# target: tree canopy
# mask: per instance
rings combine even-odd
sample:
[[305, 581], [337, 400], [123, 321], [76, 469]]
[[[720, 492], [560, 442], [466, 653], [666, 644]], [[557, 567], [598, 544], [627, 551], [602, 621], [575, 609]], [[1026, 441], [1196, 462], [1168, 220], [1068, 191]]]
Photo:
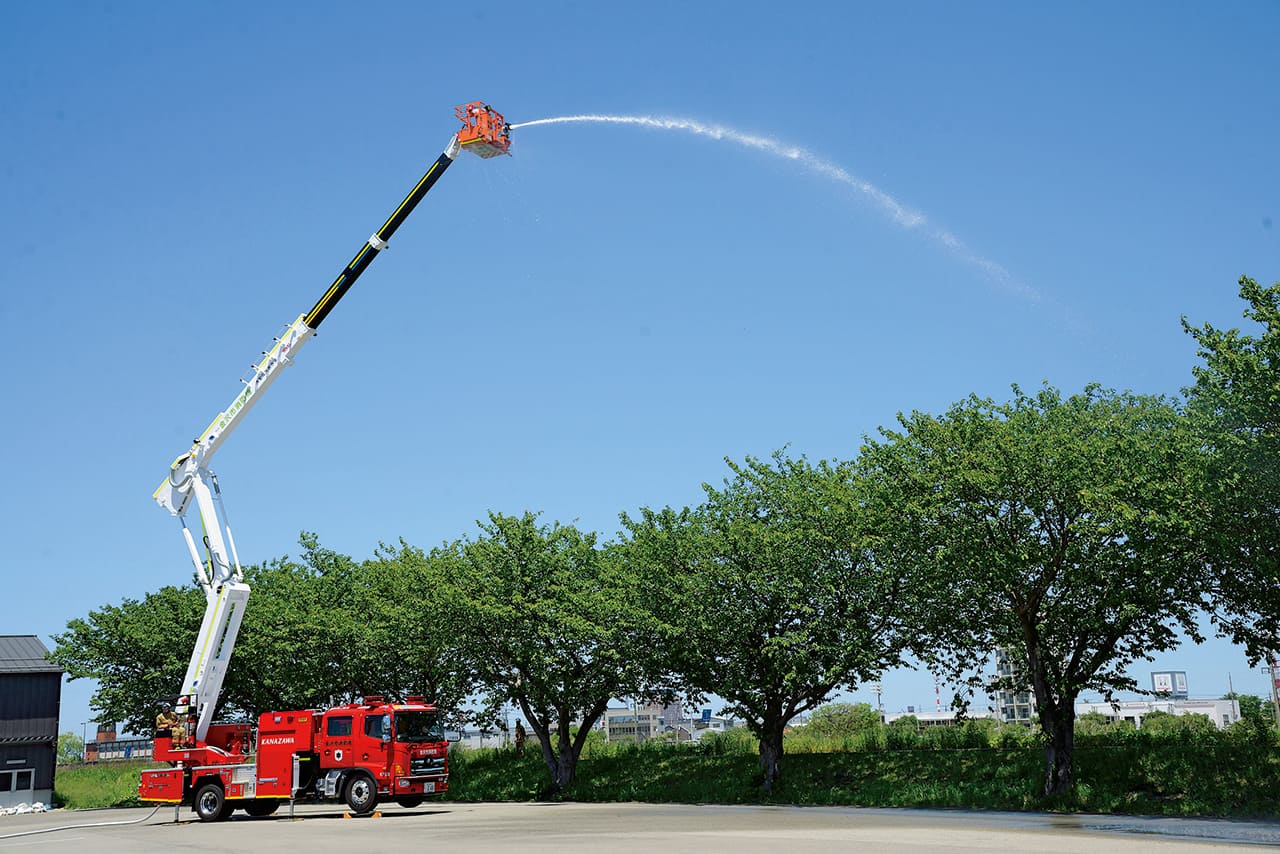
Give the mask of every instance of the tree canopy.
[[99, 684], [90, 701], [98, 721], [122, 721], [125, 728], [142, 734], [153, 730], [157, 701], [179, 691], [201, 622], [205, 601], [200, 589], [193, 585], [183, 588], [168, 585], [138, 600], [126, 598], [118, 605], [105, 605], [90, 612], [87, 617], [71, 619], [65, 632], [53, 636], [55, 647], [49, 658], [63, 667], [69, 679], [92, 678]]
[[[253, 588], [216, 714], [221, 719], [246, 720], [268, 710], [322, 707], [372, 693], [392, 695], [420, 694], [439, 704], [449, 719], [457, 720], [458, 707], [473, 688], [464, 660], [451, 653], [452, 640], [430, 613], [418, 618], [433, 589], [410, 569], [389, 568], [384, 560], [360, 562], [322, 547], [312, 533], [301, 535], [302, 561], [280, 558], [245, 570], [246, 582]], [[151, 731], [158, 702], [180, 690], [206, 603], [201, 588], [167, 586], [138, 600], [126, 599], [70, 621], [66, 632], [54, 636], [56, 648], [50, 657], [63, 666], [71, 679], [92, 678], [99, 682], [91, 703], [100, 720], [118, 721], [136, 733]]]
[[934, 580], [927, 590], [932, 612], [946, 615], [951, 634], [944, 646], [932, 649], [958, 674], [981, 665], [996, 648], [1005, 648], [1021, 666], [1022, 682], [993, 687], [1032, 689], [1047, 743], [1045, 794], [1059, 794], [1071, 786], [1074, 704], [1081, 691], [1092, 688], [1110, 696], [1116, 690], [1137, 688], [1124, 669], [1136, 660], [1177, 645], [1179, 630], [1198, 640], [1197, 616], [1203, 604], [1203, 557], [1199, 547], [1203, 523], [1194, 495], [1199, 476], [1196, 440], [1175, 404], [1163, 399], [1090, 388], [1066, 399], [1049, 386], [1031, 396], [1015, 388], [1013, 401], [1001, 404], [971, 396], [937, 417], [917, 412], [900, 419], [902, 431], [884, 430], [881, 441], [868, 440], [859, 463], [870, 492], [899, 512], [880, 514], [885, 563]]
[[597, 545], [596, 536], [559, 523], [540, 524], [532, 512], [517, 517], [491, 513], [478, 538], [461, 540], [427, 558], [438, 565], [443, 594], [450, 601], [462, 654], [472, 664], [491, 707], [510, 702], [516, 704], [538, 738], [555, 790], [571, 784], [589, 732], [606, 711], [610, 698], [658, 692], [651, 669], [659, 628], [647, 611], [637, 606], [639, 586], [649, 581], [633, 574], [611, 549]]
[[1204, 494], [1214, 513], [1214, 523], [1208, 538], [1214, 568], [1215, 618], [1237, 642], [1243, 644], [1254, 661], [1280, 651], [1280, 283], [1264, 288], [1247, 276], [1239, 280], [1239, 294], [1247, 304], [1243, 316], [1257, 325], [1253, 335], [1234, 328], [1223, 330], [1208, 324], [1193, 328], [1184, 317], [1183, 328], [1196, 340], [1203, 363], [1192, 370], [1196, 382], [1188, 391], [1190, 408], [1211, 455], [1208, 475], [1203, 482]]
[[759, 740], [764, 787], [770, 788], [780, 780], [784, 729], [792, 717], [820, 706], [839, 686], [852, 687], [899, 663], [908, 624], [906, 578], [879, 565], [862, 545], [860, 508], [848, 465], [785, 458], [779, 451], [770, 462], [748, 457], [742, 465], [728, 461], [733, 474], [720, 489], [705, 485], [706, 501], [694, 510], [643, 510], [638, 518], [623, 517], [629, 538], [624, 552], [639, 574], [655, 579], [653, 607], [676, 632], [666, 654], [689, 692], [713, 694], [725, 699], [727, 711], [743, 719]]

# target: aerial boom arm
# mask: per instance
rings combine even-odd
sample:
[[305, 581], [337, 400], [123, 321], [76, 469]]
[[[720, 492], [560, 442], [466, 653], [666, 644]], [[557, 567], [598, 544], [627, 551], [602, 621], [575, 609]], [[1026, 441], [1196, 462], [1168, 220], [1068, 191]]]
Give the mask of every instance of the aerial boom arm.
[[[177, 710], [197, 719], [192, 735], [198, 744], [206, 738], [250, 590], [244, 580], [216, 477], [208, 467], [213, 455], [308, 340], [372, 262], [464, 147], [485, 158], [509, 152], [509, 130], [501, 115], [479, 101], [456, 109], [464, 128], [452, 137], [441, 154], [382, 226], [366, 242], [310, 310], [292, 321], [242, 379], [244, 386], [228, 407], [218, 414], [187, 451], [171, 464], [169, 474], [152, 495], [155, 501], [179, 519], [190, 556], [207, 600], [206, 612], [184, 681]], [[194, 501], [200, 515], [205, 558], [186, 523], [185, 515]]]
[[312, 336], [332, 310], [368, 267], [381, 250], [387, 247], [392, 236], [448, 167], [462, 148], [456, 133], [439, 157], [382, 226], [369, 239], [310, 310], [297, 318], [273, 341], [273, 345], [242, 380], [244, 387], [227, 408], [218, 414], [185, 454], [177, 458], [171, 466], [169, 475], [153, 493], [154, 500], [175, 515], [182, 516], [194, 496], [189, 487], [191, 477], [201, 468], [207, 468], [213, 455], [283, 369], [291, 364], [298, 351]]

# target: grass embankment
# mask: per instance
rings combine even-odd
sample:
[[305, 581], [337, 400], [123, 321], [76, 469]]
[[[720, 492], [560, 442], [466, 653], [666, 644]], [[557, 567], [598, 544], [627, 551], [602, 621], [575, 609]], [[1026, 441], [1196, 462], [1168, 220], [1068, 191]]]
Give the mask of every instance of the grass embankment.
[[[1280, 748], [1243, 744], [1133, 744], [1076, 748], [1076, 790], [1069, 798], [1047, 801], [1038, 796], [1044, 755], [1035, 747], [808, 752], [789, 754], [783, 760], [783, 781], [768, 798], [761, 792], [759, 766], [751, 742], [697, 746], [662, 744], [636, 746], [594, 745], [579, 765], [578, 779], [562, 799], [589, 802], [617, 802], [828, 805], [1070, 811], [1190, 816], [1280, 817]], [[511, 750], [455, 751], [448, 799], [456, 801], [533, 801], [548, 796], [548, 773], [536, 749], [518, 759]], [[59, 767], [54, 796], [66, 808], [88, 808], [137, 804], [138, 775], [150, 762]]]
[[[1006, 810], [1046, 810], [1163, 815], [1280, 817], [1280, 806], [1274, 793], [1280, 789], [1280, 750], [1250, 746], [1143, 745], [1078, 748], [1076, 756], [1076, 791], [1069, 797], [1047, 801], [1038, 795], [1043, 775], [1043, 753], [1036, 748], [892, 750], [873, 752], [801, 753], [784, 757], [782, 782], [770, 797], [761, 792], [758, 758], [750, 752], [706, 750], [685, 746], [657, 745], [603, 751], [581, 761], [575, 784], [563, 795], [564, 800], [959, 808]], [[548, 773], [537, 755], [517, 759], [510, 751], [469, 751], [455, 757], [449, 798], [458, 801], [529, 800], [547, 796]]]
[[148, 760], [142, 761], [108, 762], [94, 764], [60, 765], [56, 770], [54, 788], [54, 800], [60, 806], [72, 809], [83, 809], [135, 805], [141, 803], [137, 798], [140, 773], [145, 768], [162, 767]]

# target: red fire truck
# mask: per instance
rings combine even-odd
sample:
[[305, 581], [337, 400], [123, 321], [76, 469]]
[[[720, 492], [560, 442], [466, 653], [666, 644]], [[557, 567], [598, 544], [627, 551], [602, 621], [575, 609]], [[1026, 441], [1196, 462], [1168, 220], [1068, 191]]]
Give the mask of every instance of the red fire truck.
[[[175, 709], [180, 723], [157, 735], [152, 756], [172, 767], [143, 773], [138, 793], [144, 802], [190, 803], [204, 822], [225, 818], [239, 806], [252, 815], [269, 815], [283, 802], [303, 797], [342, 798], [357, 815], [371, 812], [382, 797], [410, 806], [447, 789], [447, 742], [435, 707], [412, 695], [399, 703], [368, 695], [362, 701], [325, 710], [272, 711], [261, 714], [256, 731], [248, 724], [215, 724], [212, 719], [251, 588], [245, 584], [217, 478], [210, 468], [211, 457], [318, 328], [462, 149], [487, 159], [509, 153], [509, 127], [501, 115], [481, 101], [455, 108], [462, 127], [402, 202], [356, 254], [311, 309], [289, 324], [242, 379], [243, 388], [171, 467], [152, 497], [178, 519], [207, 607]], [[188, 509], [197, 508], [202, 530], [203, 555], [185, 521]]]
[[427, 795], [441, 794], [448, 789], [448, 742], [435, 707], [412, 695], [402, 703], [388, 702], [381, 696], [367, 696], [361, 701], [324, 710], [263, 712], [255, 732], [249, 724], [211, 724], [204, 742], [175, 746], [167, 735], [156, 737], [153, 758], [170, 763], [174, 767], [143, 772], [139, 791], [141, 800], [158, 803], [191, 803], [201, 821], [223, 820], [239, 807], [252, 816], [266, 816], [276, 811], [280, 804], [298, 799], [341, 799], [355, 815], [372, 813], [380, 800], [393, 800], [406, 808], [419, 805]]

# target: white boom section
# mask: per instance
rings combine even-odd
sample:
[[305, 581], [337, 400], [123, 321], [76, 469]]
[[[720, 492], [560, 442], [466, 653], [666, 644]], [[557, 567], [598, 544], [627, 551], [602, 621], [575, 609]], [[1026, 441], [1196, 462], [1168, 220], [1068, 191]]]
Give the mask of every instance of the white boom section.
[[190, 485], [197, 470], [207, 469], [212, 456], [231, 433], [242, 421], [261, 395], [275, 380], [283, 369], [291, 364], [296, 353], [315, 333], [304, 323], [304, 315], [300, 315], [275, 341], [271, 349], [264, 352], [262, 360], [251, 368], [253, 374], [242, 380], [244, 387], [227, 408], [218, 414], [186, 453], [176, 459], [171, 466], [170, 474], [152, 494], [161, 506], [180, 518], [185, 513], [193, 496]]
[[[192, 735], [196, 741], [205, 741], [212, 720], [251, 588], [243, 582], [242, 570], [215, 474], [207, 467], [212, 456], [283, 369], [291, 365], [294, 355], [314, 334], [301, 315], [282, 333], [244, 381], [244, 389], [210, 424], [188, 452], [173, 461], [169, 475], [152, 494], [155, 500], [179, 519], [195, 571], [206, 596], [207, 608], [183, 683], [182, 696], [194, 698], [197, 723]], [[200, 516], [208, 561], [206, 565], [184, 518], [193, 500]]]

